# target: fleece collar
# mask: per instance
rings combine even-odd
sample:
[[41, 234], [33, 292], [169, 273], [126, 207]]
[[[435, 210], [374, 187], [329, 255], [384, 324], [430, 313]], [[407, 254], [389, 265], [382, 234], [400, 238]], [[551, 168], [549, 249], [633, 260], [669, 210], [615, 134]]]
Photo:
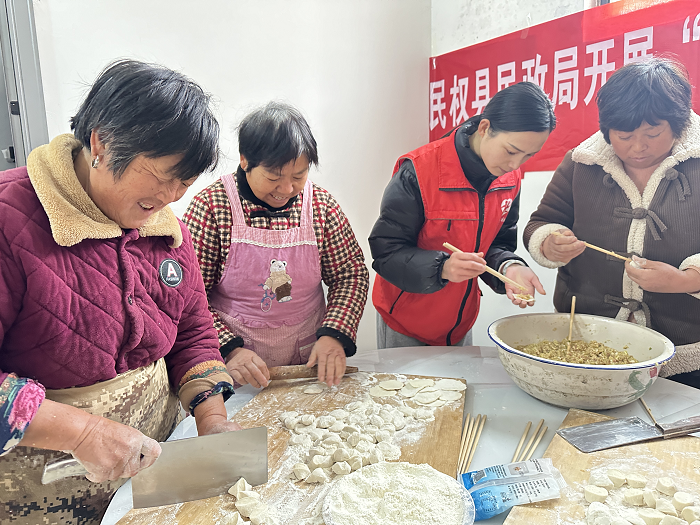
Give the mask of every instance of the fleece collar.
[[[49, 219], [53, 237], [57, 244], [68, 247], [87, 239], [105, 239], [119, 237], [123, 234], [121, 227], [102, 213], [84, 190], [77, 178], [73, 163], [74, 152], [82, 149], [82, 144], [70, 134], [56, 136], [49, 144], [34, 149], [27, 158], [28, 175], [38, 197]], [[145, 225], [138, 229], [141, 236], [170, 236], [173, 241], [171, 245], [174, 249], [182, 244], [183, 237], [178, 220], [170, 208], [166, 207], [150, 217]]]
[[668, 170], [685, 161], [692, 158], [700, 158], [700, 116], [691, 111], [688, 125], [674, 145], [669, 156], [655, 170], [647, 184], [644, 194], [640, 195], [630, 177], [626, 174], [623, 164], [615, 154], [612, 146], [605, 141], [602, 132], [598, 131], [574, 149], [572, 155], [572, 160], [585, 165], [599, 165], [624, 190], [634, 207], [648, 207], [659, 184]]

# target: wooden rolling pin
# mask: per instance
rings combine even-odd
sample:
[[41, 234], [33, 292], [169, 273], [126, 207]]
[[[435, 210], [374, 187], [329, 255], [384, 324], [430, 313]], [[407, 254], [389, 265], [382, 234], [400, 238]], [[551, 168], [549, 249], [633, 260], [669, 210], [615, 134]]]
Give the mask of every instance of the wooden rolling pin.
[[[318, 371], [317, 366], [309, 368], [304, 365], [291, 365], [287, 366], [283, 366], [271, 367], [268, 369], [270, 374], [270, 380], [278, 380], [304, 378], [314, 378], [318, 376]], [[351, 374], [359, 371], [358, 367], [347, 366], [344, 374]]]

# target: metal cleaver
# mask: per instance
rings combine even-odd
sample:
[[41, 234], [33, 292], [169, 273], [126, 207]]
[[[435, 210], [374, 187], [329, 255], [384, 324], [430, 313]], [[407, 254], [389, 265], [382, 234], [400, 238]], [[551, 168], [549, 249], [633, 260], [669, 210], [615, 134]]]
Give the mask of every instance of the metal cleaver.
[[662, 438], [667, 439], [700, 431], [700, 417], [693, 417], [666, 424], [660, 423], [655, 426], [648, 424], [636, 416], [592, 423], [558, 430], [559, 435], [582, 452], [586, 453]]
[[[268, 482], [267, 447], [267, 427], [254, 428], [196, 437], [161, 443], [162, 453], [152, 466], [139, 472], [132, 480], [133, 506], [139, 508], [165, 505], [208, 498], [225, 493], [240, 477], [244, 477], [251, 485], [256, 486]], [[74, 458], [46, 464], [42, 478], [44, 484], [69, 476], [84, 475], [88, 472]]]

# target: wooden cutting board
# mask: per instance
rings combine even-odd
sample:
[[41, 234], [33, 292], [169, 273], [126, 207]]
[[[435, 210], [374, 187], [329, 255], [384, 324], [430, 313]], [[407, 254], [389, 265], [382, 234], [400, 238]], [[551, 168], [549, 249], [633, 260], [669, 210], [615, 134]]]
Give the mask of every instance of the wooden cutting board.
[[[543, 457], [551, 458], [555, 467], [559, 469], [569, 486], [560, 499], [541, 502], [513, 508], [503, 525], [519, 525], [523, 524], [554, 525], [565, 523], [585, 523], [585, 510], [588, 504], [583, 497], [583, 487], [589, 479], [591, 470], [613, 468], [626, 472], [638, 471], [648, 479], [647, 488], [654, 488], [656, 480], [663, 476], [672, 477], [676, 482], [678, 489], [700, 496], [700, 439], [692, 436], [646, 442], [587, 454], [580, 452], [556, 433]], [[612, 419], [603, 415], [576, 409], [571, 409], [559, 428], [566, 428], [579, 425]]]
[[[323, 415], [365, 396], [372, 385], [357, 379], [358, 376], [345, 376], [339, 386], [316, 395], [303, 394], [304, 387], [316, 383], [315, 379], [272, 381], [269, 386], [255, 396], [234, 418], [243, 428], [263, 426], [268, 427], [268, 457], [269, 481], [265, 486], [256, 488], [263, 500], [274, 507], [283, 524], [291, 525], [311, 516], [315, 507], [323, 502], [323, 497], [332, 484], [316, 485], [290, 481], [289, 476], [293, 464], [304, 459], [295, 459], [287, 450], [287, 442], [291, 434], [280, 422], [278, 416], [284, 411], [294, 411], [304, 414]], [[451, 476], [455, 476], [460, 445], [465, 395], [460, 399], [434, 409], [435, 420], [424, 422], [419, 430], [397, 434], [398, 438], [394, 442], [402, 448], [401, 460], [417, 464], [426, 463]], [[235, 509], [233, 496], [225, 495], [192, 502], [148, 509], [133, 509], [119, 521], [117, 525], [223, 525]], [[379, 403], [399, 405], [403, 399], [410, 406], [419, 406], [399, 395], [374, 400]], [[398, 378], [393, 374], [373, 374], [378, 381]], [[401, 380], [422, 377], [400, 375]]]

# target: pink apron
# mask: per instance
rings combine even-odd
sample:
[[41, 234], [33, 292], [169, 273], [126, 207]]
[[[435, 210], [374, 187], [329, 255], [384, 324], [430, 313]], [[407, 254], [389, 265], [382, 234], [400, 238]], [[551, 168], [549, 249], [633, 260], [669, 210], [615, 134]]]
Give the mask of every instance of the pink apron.
[[308, 179], [304, 188], [300, 227], [283, 230], [266, 230], [247, 226], [233, 174], [220, 177], [232, 207], [231, 246], [220, 282], [209, 294], [210, 304], [232, 331], [244, 339], [244, 347], [257, 353], [268, 366], [275, 366], [306, 363], [316, 340], [315, 332], [321, 326], [326, 309], [322, 285], [319, 251], [313, 225], [313, 185]]

